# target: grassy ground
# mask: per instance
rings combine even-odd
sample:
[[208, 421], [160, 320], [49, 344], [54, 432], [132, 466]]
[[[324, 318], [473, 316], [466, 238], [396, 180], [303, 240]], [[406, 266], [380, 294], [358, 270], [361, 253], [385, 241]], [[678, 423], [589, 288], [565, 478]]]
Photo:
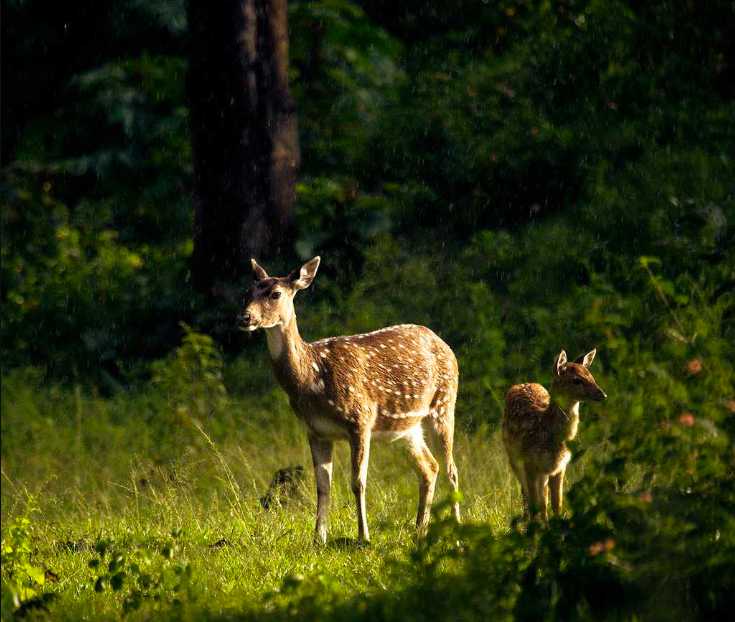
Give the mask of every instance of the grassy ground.
[[[32, 388], [15, 381], [3, 393], [4, 432], [2, 470], [2, 518], [4, 531], [21, 515], [30, 518], [29, 537], [34, 565], [49, 571], [44, 591], [57, 594], [48, 607], [53, 619], [114, 619], [123, 615], [123, 602], [134, 594], [136, 574], [131, 565], [161, 584], [150, 589], [131, 619], [155, 617], [164, 611], [185, 617], [214, 617], [241, 612], [257, 613], [268, 607], [269, 594], [281, 588], [288, 576], [319, 575], [338, 583], [345, 596], [388, 588], [390, 560], [404, 558], [413, 549], [417, 482], [401, 443], [374, 443], [368, 483], [368, 513], [372, 537], [371, 548], [355, 547], [356, 518], [349, 482], [349, 456], [346, 444], [337, 444], [329, 541], [325, 549], [313, 546], [314, 485], [305, 433], [277, 394], [271, 411], [249, 412], [247, 403], [231, 403], [231, 415], [238, 425], [215, 441], [191, 426], [177, 438], [178, 447], [168, 448], [164, 460], [155, 441], [140, 442], [146, 431], [130, 414], [136, 407], [126, 401], [126, 412], [100, 398], [84, 398], [77, 392], [45, 393], [41, 400]], [[470, 435], [460, 430], [456, 443], [465, 521], [482, 522], [491, 530], [506, 530], [512, 514], [520, 508], [519, 489], [511, 478], [497, 433], [482, 431]], [[305, 465], [305, 477], [294, 500], [266, 512], [259, 501], [276, 469], [291, 465]], [[110, 575], [106, 568], [116, 555], [124, 556], [122, 589], [94, 591], [97, 578]], [[449, 489], [441, 472], [436, 499], [440, 507]], [[108, 549], [102, 559], [94, 548], [108, 541]], [[88, 565], [97, 558], [102, 563], [94, 569]]]

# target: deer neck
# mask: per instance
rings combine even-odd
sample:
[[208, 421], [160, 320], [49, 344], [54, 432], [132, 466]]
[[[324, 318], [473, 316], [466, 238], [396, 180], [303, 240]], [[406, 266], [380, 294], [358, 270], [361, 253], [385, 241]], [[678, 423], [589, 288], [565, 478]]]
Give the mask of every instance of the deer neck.
[[560, 430], [565, 440], [571, 440], [575, 438], [577, 433], [579, 421], [579, 411], [580, 401], [563, 397], [559, 395], [551, 395], [551, 404], [556, 410], [560, 411]]
[[302, 388], [313, 384], [315, 380], [315, 371], [312, 365], [314, 357], [310, 345], [302, 339], [299, 333], [295, 314], [292, 314], [288, 321], [270, 328], [265, 329], [268, 347], [274, 371], [278, 380], [288, 393], [297, 392]]

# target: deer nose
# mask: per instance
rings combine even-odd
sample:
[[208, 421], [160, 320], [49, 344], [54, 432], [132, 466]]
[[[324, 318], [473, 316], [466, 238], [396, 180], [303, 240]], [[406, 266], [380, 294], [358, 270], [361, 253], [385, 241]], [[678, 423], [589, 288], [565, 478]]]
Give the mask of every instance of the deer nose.
[[240, 316], [240, 322], [244, 324], [249, 324], [252, 318], [251, 314], [248, 312], [243, 312]]

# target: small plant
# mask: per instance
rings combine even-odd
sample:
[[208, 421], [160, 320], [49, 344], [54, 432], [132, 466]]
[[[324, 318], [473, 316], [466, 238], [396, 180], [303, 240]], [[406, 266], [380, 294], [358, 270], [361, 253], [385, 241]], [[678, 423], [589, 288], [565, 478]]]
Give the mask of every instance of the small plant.
[[192, 575], [191, 565], [186, 561], [174, 561], [180, 549], [175, 541], [180, 535], [180, 530], [173, 530], [171, 534], [172, 539], [162, 544], [158, 550], [158, 555], [151, 555], [150, 551], [140, 548], [130, 552], [110, 540], [102, 539], [96, 543], [95, 548], [97, 555], [88, 562], [88, 567], [93, 570], [93, 577], [91, 581], [94, 591], [100, 593], [110, 590], [123, 594], [122, 606], [124, 614], [140, 609], [147, 602], [156, 610], [161, 606], [181, 606], [184, 600], [191, 598], [190, 582]]
[[153, 384], [160, 389], [168, 404], [167, 415], [158, 421], [161, 438], [169, 437], [171, 446], [177, 455], [182, 445], [192, 445], [195, 439], [199, 439], [198, 434], [190, 435], [193, 429], [203, 424], [216, 434], [230, 420], [227, 405], [227, 394], [223, 378], [223, 362], [221, 354], [210, 336], [197, 332], [182, 321], [180, 324], [184, 332], [182, 343], [173, 354], [162, 360], [154, 362], [151, 367]]
[[32, 524], [30, 519], [26, 516], [21, 516], [14, 520], [2, 537], [2, 610], [23, 611], [34, 608], [44, 608], [46, 603], [53, 598], [53, 594], [47, 593], [42, 593], [45, 583], [46, 572], [44, 568], [34, 563], [32, 556], [31, 538]]
[[226, 400], [227, 396], [223, 380], [223, 361], [220, 353], [211, 337], [197, 332], [182, 321], [181, 326], [184, 332], [183, 342], [170, 358], [154, 363], [152, 367], [154, 383], [160, 386], [175, 409], [178, 416], [185, 419], [206, 417], [210, 412], [216, 412], [222, 408]]

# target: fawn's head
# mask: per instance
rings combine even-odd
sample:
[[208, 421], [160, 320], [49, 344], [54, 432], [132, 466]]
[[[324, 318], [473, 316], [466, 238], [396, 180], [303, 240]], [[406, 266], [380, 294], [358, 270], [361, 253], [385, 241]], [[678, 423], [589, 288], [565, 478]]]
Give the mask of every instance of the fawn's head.
[[568, 362], [566, 353], [563, 349], [556, 358], [553, 371], [552, 392], [563, 397], [578, 401], [603, 401], [607, 396], [597, 383], [588, 369], [594, 360], [596, 353], [596, 348], [585, 355], [579, 357], [572, 362]]
[[253, 331], [259, 328], [271, 328], [278, 325], [284, 325], [291, 321], [294, 313], [293, 298], [299, 290], [307, 288], [315, 277], [321, 258], [317, 256], [306, 263], [299, 269], [294, 270], [287, 277], [270, 277], [267, 273], [253, 258], [251, 263], [255, 279], [245, 297], [243, 310], [239, 317], [242, 328], [247, 331]]

